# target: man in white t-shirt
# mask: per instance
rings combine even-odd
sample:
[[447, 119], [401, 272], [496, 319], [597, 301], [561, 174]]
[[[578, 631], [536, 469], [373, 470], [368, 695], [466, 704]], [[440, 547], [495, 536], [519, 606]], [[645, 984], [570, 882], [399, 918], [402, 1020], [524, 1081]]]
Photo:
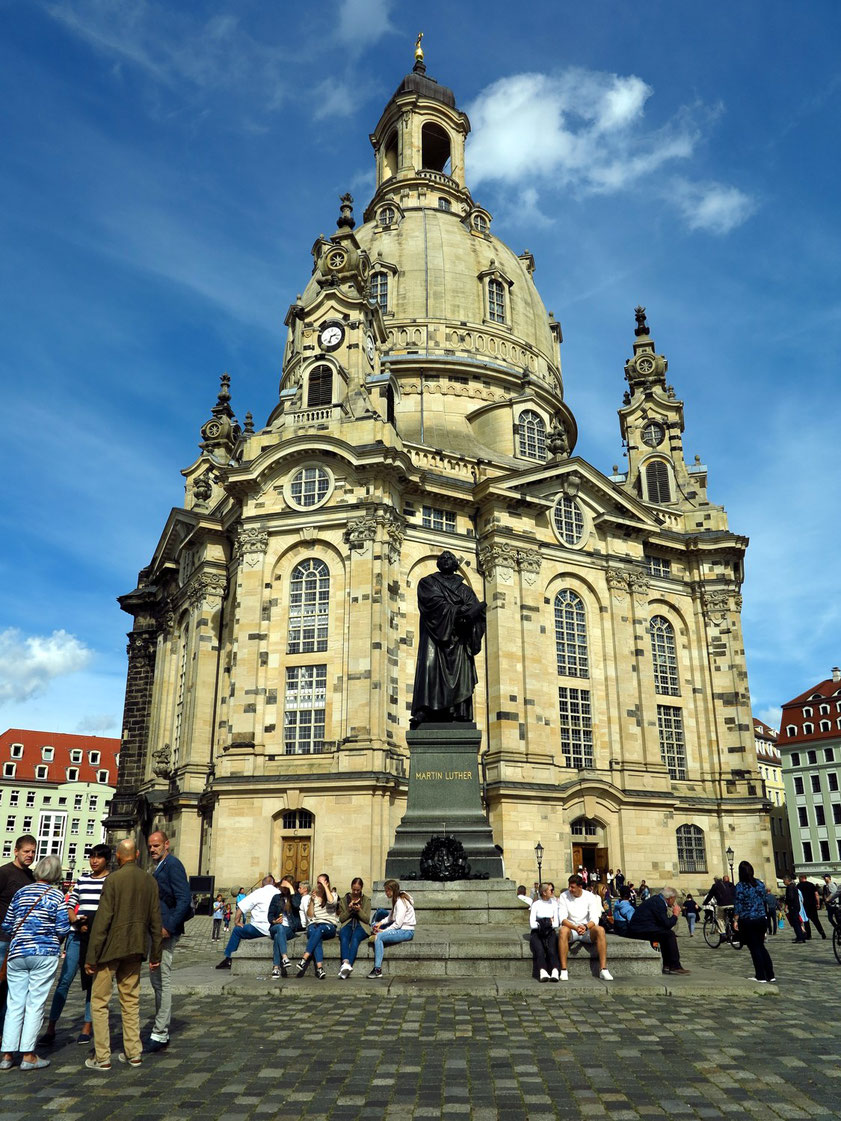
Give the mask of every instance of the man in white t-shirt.
[[[232, 967], [231, 958], [238, 948], [240, 941], [270, 936], [270, 926], [268, 915], [269, 906], [273, 897], [280, 893], [272, 876], [268, 875], [262, 880], [261, 887], [249, 893], [237, 903], [235, 924], [224, 952], [225, 956], [216, 969], [228, 969]], [[245, 917], [250, 911], [250, 921], [245, 923]]]
[[600, 979], [607, 981], [614, 980], [606, 966], [606, 932], [598, 923], [604, 909], [600, 897], [594, 892], [585, 891], [582, 876], [572, 874], [568, 881], [568, 889], [559, 896], [559, 953], [561, 965], [561, 981], [569, 980], [567, 967], [570, 943], [581, 941], [595, 946], [599, 957]]

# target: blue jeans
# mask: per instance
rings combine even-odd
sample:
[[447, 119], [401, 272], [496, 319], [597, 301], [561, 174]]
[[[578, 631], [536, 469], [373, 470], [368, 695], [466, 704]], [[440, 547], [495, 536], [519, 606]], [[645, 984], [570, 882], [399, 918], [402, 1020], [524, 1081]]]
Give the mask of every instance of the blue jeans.
[[689, 930], [690, 936], [694, 936], [694, 929], [696, 921], [697, 916], [693, 913], [687, 913], [686, 918]]
[[241, 940], [249, 940], [267, 936], [251, 923], [247, 923], [241, 926], [235, 926], [231, 932], [230, 937], [224, 951], [224, 956], [229, 959], [237, 950]]
[[389, 927], [375, 935], [375, 955], [374, 968], [381, 968], [383, 960], [385, 945], [399, 943], [411, 940], [414, 934], [414, 928], [400, 928], [396, 929]]
[[350, 921], [339, 930], [339, 939], [341, 947], [342, 961], [353, 965], [356, 959], [359, 947], [369, 936], [361, 924]]
[[288, 941], [296, 937], [299, 931], [294, 931], [280, 923], [271, 926], [271, 935], [273, 943], [273, 964], [280, 967], [283, 957], [287, 956], [287, 947]]
[[2, 1051], [9, 1053], [19, 1052], [30, 1053], [34, 1051], [38, 1032], [41, 1025], [43, 1010], [58, 964], [58, 956], [45, 956], [28, 955], [12, 958], [7, 965], [8, 995], [2, 1042]]
[[[71, 984], [80, 966], [81, 938], [75, 930], [71, 930], [65, 942], [65, 957], [61, 967], [58, 983], [51, 1003], [48, 1020], [56, 1023], [60, 1018], [64, 1008]], [[90, 998], [90, 987], [86, 992], [84, 1019], [87, 1024], [92, 1021]]]
[[336, 927], [331, 923], [310, 923], [306, 929], [307, 937], [306, 954], [314, 957], [318, 966], [323, 965], [322, 941], [336, 937]]

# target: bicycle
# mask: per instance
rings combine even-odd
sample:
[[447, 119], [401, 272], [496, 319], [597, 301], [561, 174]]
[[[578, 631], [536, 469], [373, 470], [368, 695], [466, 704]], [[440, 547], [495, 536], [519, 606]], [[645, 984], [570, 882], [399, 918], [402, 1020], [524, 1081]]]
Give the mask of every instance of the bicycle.
[[710, 948], [717, 949], [723, 941], [729, 943], [734, 950], [740, 950], [743, 946], [738, 934], [733, 925], [733, 909], [727, 907], [724, 933], [720, 931], [715, 905], [707, 904], [704, 907], [705, 915], [702, 930], [704, 940]]

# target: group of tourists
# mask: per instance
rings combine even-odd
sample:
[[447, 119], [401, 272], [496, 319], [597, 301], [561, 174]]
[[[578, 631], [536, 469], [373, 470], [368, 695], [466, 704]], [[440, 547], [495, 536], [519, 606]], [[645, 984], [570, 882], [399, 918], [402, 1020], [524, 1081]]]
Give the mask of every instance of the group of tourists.
[[391, 906], [372, 912], [371, 898], [365, 894], [363, 880], [357, 877], [352, 880], [350, 891], [342, 894], [332, 886], [328, 874], [322, 873], [313, 884], [284, 877], [277, 883], [271, 875], [266, 876], [259, 887], [237, 898], [234, 926], [218, 969], [232, 969], [232, 958], [242, 941], [270, 937], [273, 944], [272, 979], [287, 977], [292, 964], [288, 956], [288, 943], [301, 936], [305, 947], [295, 967], [296, 978], [303, 978], [312, 962], [315, 978], [325, 980], [323, 943], [338, 937], [341, 953], [338, 979], [347, 980], [352, 974], [360, 946], [370, 938], [374, 944], [374, 964], [367, 976], [371, 979], [380, 979], [386, 946], [413, 939], [416, 923], [414, 902], [410, 894], [402, 889], [398, 881], [390, 879], [384, 883], [384, 892]]
[[[147, 844], [153, 867], [151, 875], [137, 867], [138, 850], [134, 839], [126, 838], [115, 847], [116, 871], [108, 872], [113, 853], [108, 845], [92, 846], [89, 871], [81, 875], [68, 895], [63, 890], [60, 857], [49, 854], [36, 863], [37, 840], [29, 834], [17, 838], [13, 860], [0, 869], [0, 1020], [2, 1027], [0, 1071], [12, 1070], [19, 1055], [21, 1071], [47, 1068], [51, 1060], [35, 1051], [38, 1043], [42, 1050], [52, 1047], [74, 976], [79, 973], [86, 1008], [76, 1043], [94, 1046], [84, 1065], [97, 1071], [111, 1070], [109, 1003], [116, 981], [122, 1018], [123, 1051], [118, 1054], [120, 1062], [139, 1067], [143, 1052], [154, 1053], [168, 1048], [171, 1013], [171, 976], [173, 953], [191, 913], [191, 900], [185, 868], [169, 850], [168, 838], [160, 831], [150, 834]], [[147, 956], [155, 999], [155, 1022], [144, 1048], [140, 1035], [139, 998], [141, 966]], [[44, 1034], [38, 1039], [45, 1003], [61, 961], [61, 967]]]

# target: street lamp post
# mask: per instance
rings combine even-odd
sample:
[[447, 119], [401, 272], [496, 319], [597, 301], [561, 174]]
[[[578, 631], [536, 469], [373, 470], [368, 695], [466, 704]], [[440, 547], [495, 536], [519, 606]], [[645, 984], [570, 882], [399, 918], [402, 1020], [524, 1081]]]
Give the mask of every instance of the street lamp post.
[[71, 856], [68, 862], [69, 878], [72, 882], [74, 879], [74, 875], [75, 871], [76, 863], [75, 857]]
[[542, 864], [544, 852], [544, 848], [540, 842], [538, 841], [535, 847], [535, 853], [538, 870], [538, 891], [542, 880]]
[[729, 865], [731, 882], [733, 881], [733, 877], [734, 851], [729, 845], [725, 853], [727, 861]]

